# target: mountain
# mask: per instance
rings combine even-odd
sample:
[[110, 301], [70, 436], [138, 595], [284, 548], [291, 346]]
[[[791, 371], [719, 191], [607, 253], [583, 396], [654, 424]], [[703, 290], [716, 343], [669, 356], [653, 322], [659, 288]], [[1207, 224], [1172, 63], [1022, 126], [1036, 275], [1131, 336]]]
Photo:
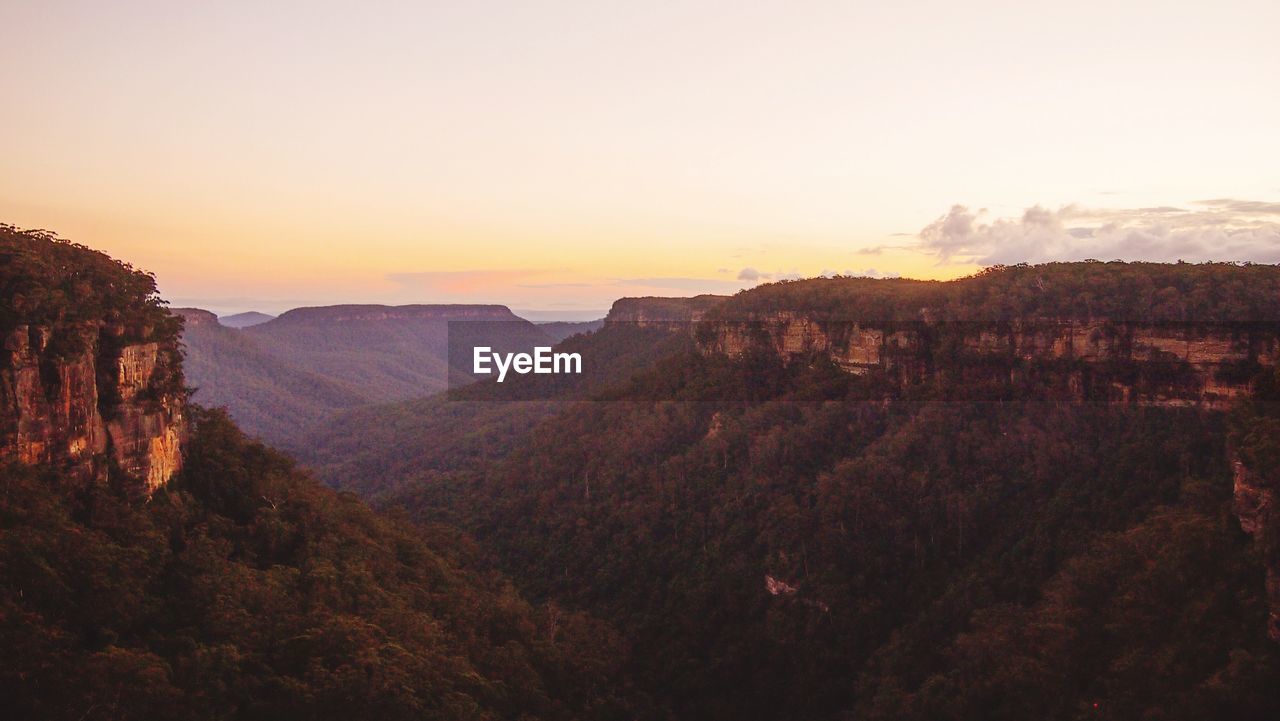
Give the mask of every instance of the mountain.
[[241, 313], [218, 317], [218, 322], [225, 326], [233, 328], [244, 328], [260, 324], [274, 319], [276, 316], [270, 315], [255, 311], [250, 311]]
[[242, 331], [222, 325], [216, 316], [206, 311], [186, 308], [172, 311], [185, 319], [182, 341], [186, 351], [185, 376], [195, 389], [193, 400], [204, 405], [225, 407], [232, 418], [251, 435], [279, 442], [311, 419], [368, 403], [368, 396], [356, 386], [299, 368], [276, 354], [265, 352], [260, 341]]
[[[395, 424], [379, 425], [384, 410], [365, 410], [363, 443], [356, 422], [335, 430], [332, 443], [360, 449], [328, 476], [423, 521], [454, 523], [475, 536], [530, 599], [590, 614], [623, 631], [634, 652], [623, 672], [681, 719], [771, 719], [1274, 718], [1280, 710], [1280, 551], [1277, 375], [1280, 269], [1271, 266], [1082, 263], [1000, 268], [949, 283], [838, 278], [772, 284], [690, 309], [638, 298], [617, 303], [603, 329], [578, 341], [586, 360], [595, 343], [652, 348], [639, 334], [657, 332], [683, 342], [588, 389], [571, 387], [530, 423], [504, 425], [504, 416], [456, 418], [450, 434], [426, 436], [406, 406]], [[492, 384], [477, 384], [469, 393], [495, 393]]]
[[371, 402], [387, 402], [425, 396], [446, 388], [449, 376], [448, 342], [451, 322], [464, 324], [456, 327], [470, 333], [482, 328], [478, 323], [492, 323], [482, 340], [496, 349], [523, 348], [549, 344], [549, 338], [534, 326], [500, 305], [421, 305], [399, 306], [352, 305], [294, 309], [267, 323], [248, 328], [243, 331], [269, 353], [296, 366], [329, 378], [359, 385]]
[[191, 319], [183, 338], [187, 356], [187, 378], [197, 388], [196, 401], [209, 406], [224, 406], [246, 432], [286, 448], [294, 447], [303, 429], [334, 412], [366, 405], [425, 397], [446, 389], [452, 373], [468, 370], [449, 363], [450, 323], [460, 338], [506, 353], [554, 343], [551, 337], [502, 306], [452, 305], [384, 306], [380, 305], [297, 308], [269, 321], [237, 330], [211, 321], [212, 314], [187, 308], [177, 311]]
[[[224, 413], [192, 406], [186, 398], [178, 336], [182, 322], [164, 309], [150, 276], [57, 237], [2, 226], [0, 232], [0, 324], [8, 341], [0, 361], [0, 581], [0, 692], [7, 717], [90, 721], [96, 719], [603, 719], [662, 718], [659, 708], [617, 679], [630, 651], [621, 636], [597, 619], [550, 603], [535, 607], [523, 600], [465, 536], [442, 526], [423, 527], [377, 514], [354, 497], [324, 488], [283, 455], [243, 435]], [[190, 330], [217, 319], [189, 311]]]

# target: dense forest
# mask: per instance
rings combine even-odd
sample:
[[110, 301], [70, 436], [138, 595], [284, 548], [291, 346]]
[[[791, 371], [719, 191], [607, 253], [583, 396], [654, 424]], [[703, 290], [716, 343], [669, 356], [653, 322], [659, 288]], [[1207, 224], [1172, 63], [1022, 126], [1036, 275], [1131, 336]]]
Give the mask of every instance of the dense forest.
[[1100, 319], [1137, 322], [1185, 322], [1278, 321], [1280, 310], [1274, 300], [1280, 296], [1280, 275], [1272, 265], [1238, 263], [1085, 262], [990, 267], [972, 276], [952, 281], [931, 281], [840, 277], [774, 282], [741, 293], [709, 311], [709, 318], [740, 317], [786, 309], [802, 309], [814, 317], [842, 320], [882, 321], [934, 319], [939, 320], [990, 321], [1049, 318]]
[[[0, 222], [0, 337], [7, 337], [18, 325], [36, 325], [65, 330], [80, 325], [118, 325], [120, 342], [142, 339], [164, 342], [176, 338], [181, 329], [181, 321], [170, 314], [157, 294], [154, 276], [84, 246], [61, 239], [49, 232], [22, 230]], [[84, 334], [75, 332], [55, 332], [51, 342], [55, 351], [67, 353], [83, 350]]]
[[548, 605], [532, 608], [499, 575], [472, 565], [474, 553], [467, 541], [448, 529], [422, 529], [376, 514], [355, 498], [323, 488], [282, 455], [246, 438], [218, 411], [199, 411], [184, 472], [144, 505], [128, 501], [104, 488], [70, 489], [39, 469], [10, 467], [0, 470], [0, 633], [6, 653], [0, 664], [0, 689], [9, 717], [52, 719], [352, 719], [632, 718], [639, 712], [613, 673], [628, 654], [623, 640], [589, 617]]
[[[406, 509], [417, 520], [453, 524], [472, 534], [529, 598], [591, 613], [623, 631], [635, 650], [624, 672], [684, 719], [1275, 718], [1280, 712], [1280, 646], [1268, 636], [1268, 542], [1243, 531], [1233, 495], [1233, 461], [1275, 454], [1275, 426], [1240, 416], [1189, 408], [1074, 402], [1006, 379], [1004, 389], [966, 387], [963, 376], [938, 376], [902, 396], [876, 376], [851, 376], [824, 362], [788, 366], [761, 354], [730, 361], [667, 345], [664, 354], [594, 386], [584, 402], [572, 395], [513, 429], [509, 416], [441, 403], [442, 412], [467, 413], [468, 425], [437, 434], [407, 406], [362, 411], [359, 421], [316, 435], [317, 447], [359, 449], [345, 464], [321, 465], [328, 480], [377, 496], [384, 507]], [[919, 319], [923, 307], [938, 317], [1084, 317], [1146, 322], [1206, 316], [1215, 322], [1266, 319], [1277, 273], [1272, 267], [1230, 265], [1170, 266], [1084, 263], [994, 270], [953, 284], [836, 279], [774, 284], [735, 296], [712, 315], [795, 308]], [[591, 344], [656, 348], [625, 323], [578, 340], [588, 358]], [[1080, 310], [1068, 300], [1088, 286], [1100, 289], [1091, 308]], [[1020, 289], [1045, 297], [1006, 305]], [[517, 413], [529, 403], [497, 404]]]
[[1263, 556], [1232, 515], [1232, 484], [1222, 416], [1189, 410], [1042, 402], [841, 402], [828, 374], [790, 378], [769, 401], [583, 403], [544, 422], [502, 461], [404, 486], [390, 501], [424, 518], [459, 524], [493, 550], [529, 596], [589, 611], [628, 631], [637, 649], [629, 671], [687, 718], [1077, 718], [1273, 718], [1280, 708], [1271, 688], [1280, 680], [1280, 650], [1268, 636]]

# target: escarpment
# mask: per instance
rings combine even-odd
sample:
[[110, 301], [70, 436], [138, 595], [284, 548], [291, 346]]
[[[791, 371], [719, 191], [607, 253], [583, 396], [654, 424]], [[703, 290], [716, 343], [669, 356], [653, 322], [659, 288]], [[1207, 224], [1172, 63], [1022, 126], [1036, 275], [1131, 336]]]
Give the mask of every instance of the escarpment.
[[1234, 510], [1242, 530], [1254, 539], [1265, 564], [1265, 589], [1269, 612], [1267, 634], [1274, 641], [1280, 644], [1280, 548], [1276, 548], [1280, 532], [1280, 488], [1255, 470], [1251, 469], [1239, 458], [1233, 458], [1234, 486]]
[[52, 468], [73, 484], [111, 483], [132, 494], [145, 495], [166, 483], [182, 466], [182, 445], [187, 432], [185, 413], [186, 397], [177, 338], [180, 322], [165, 312], [155, 297], [152, 279], [99, 253], [42, 235], [23, 233], [4, 226], [0, 254], [8, 261], [2, 275], [6, 311], [0, 321], [0, 460]]
[[1070, 399], [1133, 402], [1157, 405], [1201, 405], [1221, 409], [1249, 392], [1249, 381], [1259, 369], [1275, 366], [1280, 355], [1280, 324], [1272, 322], [1140, 322], [1097, 319], [1043, 319], [1006, 322], [956, 321], [902, 321], [872, 322], [819, 320], [795, 311], [783, 311], [747, 320], [709, 320], [695, 330], [702, 351], [740, 358], [755, 352], [771, 353], [787, 364], [825, 359], [853, 375], [881, 374], [903, 391], [930, 379], [954, 377], [968, 381], [1035, 382]]
[[637, 327], [684, 331], [688, 330], [691, 323], [700, 321], [707, 312], [727, 299], [726, 296], [705, 294], [688, 298], [666, 297], [644, 297], [622, 298], [614, 302], [605, 321], [605, 326], [630, 325]]
[[1193, 405], [1224, 408], [1248, 392], [1250, 379], [1261, 369], [1275, 366], [1280, 349], [1280, 267], [1229, 263], [1184, 264], [1084, 262], [996, 268], [947, 282], [837, 277], [767, 284], [728, 298], [705, 296], [692, 299], [633, 298], [617, 301], [607, 322], [656, 325], [693, 334], [702, 353], [732, 357], [771, 356], [785, 364], [829, 362], [848, 373], [883, 378], [895, 392], [917, 394], [927, 385], [935, 393], [1001, 394], [1015, 387], [1036, 397], [1176, 406]]
[[[181, 448], [186, 429], [179, 359], [175, 346], [154, 341], [123, 342], [124, 328], [112, 325], [84, 324], [72, 327], [18, 326], [6, 335], [0, 371], [0, 458], [11, 458], [23, 463], [58, 468], [78, 483], [116, 481], [136, 492], [149, 493], [165, 483], [182, 466]], [[69, 353], [60, 353], [56, 343], [57, 335], [75, 335], [79, 348]]]

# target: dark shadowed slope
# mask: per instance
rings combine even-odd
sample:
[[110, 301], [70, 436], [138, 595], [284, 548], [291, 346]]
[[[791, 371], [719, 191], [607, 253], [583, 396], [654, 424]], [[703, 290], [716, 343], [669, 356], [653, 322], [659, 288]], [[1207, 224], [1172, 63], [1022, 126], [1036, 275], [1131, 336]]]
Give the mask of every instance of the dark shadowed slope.
[[357, 407], [367, 402], [367, 395], [357, 386], [302, 369], [275, 354], [264, 351], [259, 341], [239, 330], [221, 325], [210, 312], [194, 309], [174, 309], [175, 313], [186, 318], [183, 339], [186, 350], [185, 368], [188, 381], [196, 390], [193, 400], [204, 405], [226, 407], [230, 415], [248, 434], [275, 442], [288, 438], [301, 425], [339, 410]]
[[483, 321], [467, 325], [466, 332], [498, 349], [521, 349], [553, 342], [547, 335], [501, 306], [337, 306], [294, 310], [268, 322], [240, 330], [221, 326], [209, 312], [183, 309], [179, 312], [189, 318], [185, 339], [189, 382], [198, 389], [197, 400], [206, 405], [227, 407], [233, 418], [250, 434], [289, 448], [295, 445], [299, 431], [339, 410], [427, 396], [445, 389], [449, 379], [448, 338], [450, 321]]
[[[589, 333], [573, 335], [555, 346], [557, 351], [578, 353], [585, 359], [583, 375], [560, 377], [528, 394], [526, 378], [510, 379], [502, 386], [492, 381], [481, 382], [455, 393], [357, 409], [317, 420], [290, 448], [330, 484], [372, 495], [386, 492], [409, 482], [424, 481], [439, 472], [473, 466], [502, 457], [526, 434], [536, 430], [537, 424], [572, 402], [590, 397], [623, 384], [669, 357], [689, 350], [691, 339], [665, 328], [643, 327], [639, 323], [619, 322]], [[661, 299], [664, 310], [676, 305], [675, 299]]]
[[360, 387], [370, 402], [388, 402], [425, 396], [446, 388], [448, 380], [448, 324], [452, 321], [495, 322], [493, 345], [530, 346], [549, 343], [549, 337], [501, 305], [440, 305], [394, 306], [354, 305], [294, 309], [271, 321], [245, 330], [265, 351], [299, 368]]

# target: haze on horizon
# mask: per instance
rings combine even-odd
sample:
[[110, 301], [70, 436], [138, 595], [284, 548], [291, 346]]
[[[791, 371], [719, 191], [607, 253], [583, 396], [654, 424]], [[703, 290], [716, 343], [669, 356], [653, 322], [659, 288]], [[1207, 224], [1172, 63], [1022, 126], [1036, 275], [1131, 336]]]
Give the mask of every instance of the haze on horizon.
[[0, 146], [0, 222], [52, 230], [154, 272], [167, 298], [224, 312], [346, 302], [493, 302], [573, 314], [604, 308], [617, 296], [731, 292], [772, 278], [838, 273], [950, 278], [990, 263], [1085, 258], [1280, 261], [1280, 95], [1273, 86], [1280, 75], [1280, 6], [1273, 2], [1063, 2], [742, 3], [700, 0], [660, 7], [607, 2], [9, 3], [0, 8], [0, 90], [8, 104]]

